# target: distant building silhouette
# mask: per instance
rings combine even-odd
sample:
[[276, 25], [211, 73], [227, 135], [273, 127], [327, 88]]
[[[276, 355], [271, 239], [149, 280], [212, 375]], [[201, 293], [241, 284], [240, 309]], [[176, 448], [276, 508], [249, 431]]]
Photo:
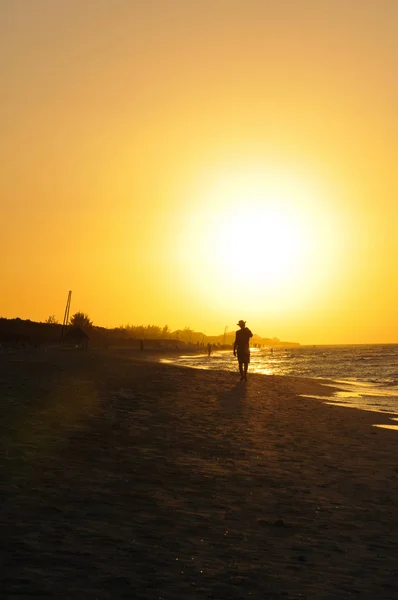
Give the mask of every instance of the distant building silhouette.
[[88, 344], [89, 336], [79, 327], [74, 327], [67, 330], [63, 337], [63, 342], [77, 345], [82, 347], [87, 348]]

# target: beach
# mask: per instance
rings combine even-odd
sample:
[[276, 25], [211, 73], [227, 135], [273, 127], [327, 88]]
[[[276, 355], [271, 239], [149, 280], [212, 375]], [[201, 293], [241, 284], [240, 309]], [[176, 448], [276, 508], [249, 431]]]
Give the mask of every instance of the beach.
[[247, 383], [240, 383], [238, 373], [183, 368], [158, 362], [154, 356], [103, 351], [60, 350], [18, 352], [0, 355], [0, 491], [2, 507], [0, 541], [3, 566], [0, 572], [0, 598], [126, 598], [176, 600], [191, 598], [237, 599], [331, 599], [335, 598], [392, 599], [398, 595], [398, 497], [397, 432], [372, 426], [391, 423], [386, 415], [332, 405], [305, 396], [332, 396], [334, 387], [321, 380], [251, 374]]

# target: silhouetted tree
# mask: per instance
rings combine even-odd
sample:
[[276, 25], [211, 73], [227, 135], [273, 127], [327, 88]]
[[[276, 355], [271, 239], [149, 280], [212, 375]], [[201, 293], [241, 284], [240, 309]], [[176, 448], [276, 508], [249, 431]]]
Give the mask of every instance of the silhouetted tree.
[[50, 315], [45, 321], [45, 323], [50, 324], [57, 324], [60, 322], [56, 319], [55, 315]]
[[91, 328], [93, 324], [91, 320], [89, 319], [88, 315], [82, 312], [77, 312], [71, 317], [70, 322], [70, 324], [74, 327], [79, 327], [83, 329], [86, 328]]
[[166, 325], [162, 328], [161, 337], [163, 338], [167, 338], [169, 337], [171, 332], [168, 325]]
[[185, 341], [186, 342], [190, 342], [192, 341], [192, 337], [193, 331], [191, 328], [186, 326], [182, 332], [180, 336], [180, 339]]
[[134, 338], [143, 339], [141, 338], [150, 339], [156, 339], [162, 337], [162, 330], [159, 326], [155, 325], [150, 325], [142, 326], [144, 325], [139, 326], [127, 325], [125, 328], [128, 333], [128, 335]]

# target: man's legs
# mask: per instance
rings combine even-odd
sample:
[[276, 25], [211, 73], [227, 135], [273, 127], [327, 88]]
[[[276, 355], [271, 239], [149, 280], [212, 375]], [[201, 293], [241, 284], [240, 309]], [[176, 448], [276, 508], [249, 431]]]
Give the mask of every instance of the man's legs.
[[241, 379], [242, 381], [244, 378], [244, 363], [239, 361], [239, 368]]
[[246, 362], [244, 364], [244, 371], [243, 375], [245, 380], [247, 380], [247, 376], [248, 364], [250, 363]]

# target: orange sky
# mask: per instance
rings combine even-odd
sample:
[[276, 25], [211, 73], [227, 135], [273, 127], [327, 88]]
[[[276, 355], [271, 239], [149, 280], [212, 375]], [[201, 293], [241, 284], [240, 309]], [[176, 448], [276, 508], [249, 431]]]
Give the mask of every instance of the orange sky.
[[54, 313], [61, 321], [68, 290], [73, 289], [72, 310], [83, 310], [99, 325], [155, 323], [176, 328], [187, 326], [215, 335], [243, 317], [257, 334], [305, 343], [357, 343], [398, 342], [398, 216], [396, 159], [398, 155], [398, 43], [397, 39], [398, 3], [393, 0], [303, 0], [299, 1], [225, 0], [112, 0], [6, 0], [0, 4], [0, 208], [2, 231], [0, 238], [0, 316], [42, 320]]

